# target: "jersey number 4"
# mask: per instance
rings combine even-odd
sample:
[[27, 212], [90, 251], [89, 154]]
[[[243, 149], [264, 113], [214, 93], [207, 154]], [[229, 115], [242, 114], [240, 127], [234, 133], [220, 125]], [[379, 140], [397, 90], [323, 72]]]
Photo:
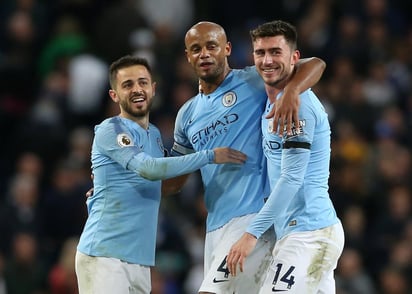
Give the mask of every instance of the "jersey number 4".
[[229, 274], [230, 273], [228, 268], [227, 265], [226, 260], [227, 262], [227, 257], [226, 255], [224, 259], [218, 268], [217, 271], [222, 272], [224, 273], [224, 277], [227, 278], [228, 278]]

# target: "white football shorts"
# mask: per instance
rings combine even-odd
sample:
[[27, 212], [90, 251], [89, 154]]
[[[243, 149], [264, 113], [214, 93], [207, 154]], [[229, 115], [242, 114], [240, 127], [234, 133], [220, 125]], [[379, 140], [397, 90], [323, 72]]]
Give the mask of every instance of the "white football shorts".
[[273, 260], [260, 293], [264, 294], [276, 292], [301, 294], [302, 293], [320, 293], [331, 294], [336, 293], [334, 275], [334, 271], [344, 246], [344, 232], [341, 222], [336, 224], [319, 230], [293, 233], [278, 240], [273, 250]]
[[75, 267], [79, 290], [79, 294], [102, 294], [106, 293], [127, 294], [150, 294], [151, 290], [151, 284], [150, 267], [136, 264], [127, 263], [115, 258], [97, 257], [89, 256], [77, 251], [75, 261]]
[[230, 293], [243, 294], [257, 294], [264, 280], [268, 268], [272, 259], [272, 252], [275, 241], [275, 236], [273, 228], [269, 230], [259, 238], [255, 248], [245, 260], [244, 268], [244, 272], [240, 272], [234, 277], [230, 274], [227, 267], [226, 258], [232, 245], [242, 236], [250, 222], [254, 219], [255, 214], [251, 214], [244, 216], [235, 218], [222, 227], [206, 234], [205, 245], [204, 271], [205, 275], [202, 283], [199, 292], [206, 292], [222, 294]]

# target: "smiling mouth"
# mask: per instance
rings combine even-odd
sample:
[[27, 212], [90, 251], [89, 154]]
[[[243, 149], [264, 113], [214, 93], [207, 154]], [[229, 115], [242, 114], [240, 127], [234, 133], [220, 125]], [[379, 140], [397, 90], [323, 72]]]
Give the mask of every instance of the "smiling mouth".
[[261, 70], [265, 73], [273, 73], [278, 71], [280, 69], [278, 68], [265, 68]]
[[145, 98], [143, 97], [136, 97], [131, 100], [133, 103], [138, 103], [146, 101], [145, 100]]

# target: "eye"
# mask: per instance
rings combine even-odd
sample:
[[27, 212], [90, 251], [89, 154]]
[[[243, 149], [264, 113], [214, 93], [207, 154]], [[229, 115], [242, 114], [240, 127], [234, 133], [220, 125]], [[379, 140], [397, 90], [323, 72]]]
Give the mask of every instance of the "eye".
[[201, 49], [200, 47], [192, 47], [190, 51], [192, 52], [190, 53], [196, 54], [194, 53], [198, 53], [202, 50]]
[[128, 89], [132, 87], [134, 85], [130, 82], [125, 83], [123, 84], [123, 88]]
[[266, 53], [262, 50], [256, 50], [255, 52], [254, 50], [254, 55], [258, 57], [264, 56], [265, 54]]

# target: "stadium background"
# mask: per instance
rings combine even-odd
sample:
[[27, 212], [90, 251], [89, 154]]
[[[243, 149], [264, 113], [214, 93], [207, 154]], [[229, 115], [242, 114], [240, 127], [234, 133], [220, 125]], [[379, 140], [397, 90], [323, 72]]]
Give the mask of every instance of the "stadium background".
[[[91, 185], [89, 155], [94, 125], [106, 117], [117, 113], [117, 109], [108, 96], [107, 68], [111, 61], [125, 54], [137, 54], [147, 57], [153, 65], [158, 85], [156, 103], [150, 119], [162, 130], [166, 147], [172, 144], [174, 118], [179, 107], [197, 91], [197, 82], [184, 56], [183, 36], [186, 30], [199, 19], [219, 22], [226, 30], [234, 49], [229, 60], [233, 68], [252, 64], [249, 29], [262, 22], [277, 19], [291, 21], [298, 29], [302, 57], [317, 56], [327, 61], [327, 68], [321, 80], [314, 89], [327, 109], [333, 131], [330, 188], [331, 197], [344, 224], [347, 243], [336, 273], [338, 294], [375, 293], [395, 294], [412, 293], [412, 138], [412, 2], [396, 0], [291, 0], [242, 2], [233, 0], [219, 1], [195, 0], [0, 0], [0, 130], [1, 134], [0, 171], [0, 294], [76, 294], [73, 259], [76, 243], [86, 217], [85, 193]], [[180, 195], [163, 199], [158, 234], [157, 265], [153, 273], [153, 294], [195, 293], [201, 278], [205, 211], [202, 202], [202, 189], [198, 174], [194, 174]]]

